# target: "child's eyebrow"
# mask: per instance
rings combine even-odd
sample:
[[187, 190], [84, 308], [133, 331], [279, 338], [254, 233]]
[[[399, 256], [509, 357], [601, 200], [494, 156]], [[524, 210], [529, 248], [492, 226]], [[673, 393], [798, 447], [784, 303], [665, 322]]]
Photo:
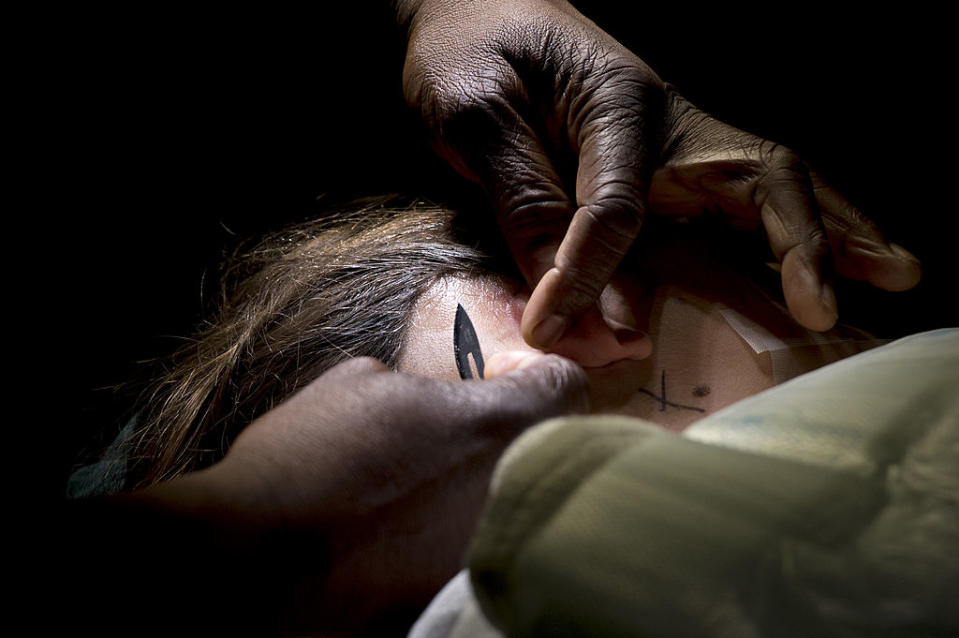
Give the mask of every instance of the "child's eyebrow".
[[469, 362], [469, 355], [472, 353], [479, 379], [484, 379], [484, 360], [474, 327], [467, 313], [460, 303], [458, 304], [454, 321], [453, 334], [453, 341], [454, 355], [459, 374], [462, 379], [474, 378]]

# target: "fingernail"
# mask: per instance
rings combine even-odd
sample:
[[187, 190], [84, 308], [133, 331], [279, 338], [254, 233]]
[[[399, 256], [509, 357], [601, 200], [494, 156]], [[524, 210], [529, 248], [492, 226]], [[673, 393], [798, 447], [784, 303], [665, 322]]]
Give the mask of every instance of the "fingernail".
[[567, 319], [559, 315], [552, 314], [545, 319], [532, 331], [532, 338], [535, 346], [543, 349], [547, 349], [553, 346], [562, 336], [565, 332], [568, 325]]
[[491, 357], [486, 364], [485, 369], [485, 378], [490, 379], [516, 370], [520, 370], [530, 366], [545, 356], [541, 353], [533, 351], [507, 351], [497, 353]]

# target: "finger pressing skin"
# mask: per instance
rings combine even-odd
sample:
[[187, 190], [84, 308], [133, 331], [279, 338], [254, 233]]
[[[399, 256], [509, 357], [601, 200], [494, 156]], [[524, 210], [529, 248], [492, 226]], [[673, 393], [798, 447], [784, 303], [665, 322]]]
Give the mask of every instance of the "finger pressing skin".
[[837, 319], [838, 313], [835, 295], [827, 274], [830, 267], [828, 246], [806, 167], [790, 150], [777, 146], [769, 150], [768, 169], [758, 183], [754, 196], [772, 251], [781, 264], [782, 285], [787, 305], [794, 318], [802, 325], [813, 330], [822, 331], [830, 329]]
[[638, 61], [624, 60], [604, 68], [597, 85], [584, 87], [585, 96], [573, 102], [570, 112], [570, 133], [579, 157], [576, 193], [579, 206], [557, 252], [553, 266], [538, 283], [525, 310], [521, 326], [524, 339], [533, 347], [550, 349], [585, 310], [596, 303], [611, 276], [633, 243], [641, 227], [652, 168], [657, 161], [662, 113], [662, 92], [660, 87], [649, 87], [659, 80]]
[[459, 389], [470, 392], [470, 402], [476, 407], [481, 420], [501, 428], [514, 435], [523, 429], [547, 418], [573, 413], [583, 413], [589, 410], [588, 379], [583, 369], [571, 360], [555, 355], [517, 351], [500, 353], [492, 357], [487, 368], [488, 377], [486, 381], [466, 384], [456, 384]]
[[836, 270], [841, 275], [851, 279], [868, 281], [875, 286], [890, 291], [906, 290], [915, 286], [921, 278], [921, 266], [918, 259], [902, 247], [889, 243], [876, 224], [857, 209], [815, 172], [810, 172], [816, 200], [824, 223]]

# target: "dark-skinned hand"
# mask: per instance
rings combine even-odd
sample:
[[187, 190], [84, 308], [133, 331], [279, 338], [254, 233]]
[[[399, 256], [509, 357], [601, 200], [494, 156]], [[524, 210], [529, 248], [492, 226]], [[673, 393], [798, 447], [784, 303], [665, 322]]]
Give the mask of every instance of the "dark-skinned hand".
[[[792, 150], [723, 124], [689, 104], [642, 61], [563, 0], [401, 0], [396, 3], [399, 20], [408, 27], [408, 47], [403, 79], [406, 98], [431, 129], [435, 149], [463, 175], [483, 185], [518, 266], [534, 291], [522, 319], [523, 336], [531, 346], [551, 349], [585, 313], [603, 313], [611, 327], [625, 327], [615, 311], [632, 303], [607, 285], [636, 239], [647, 212], [686, 217], [719, 211], [737, 225], [762, 226], [781, 268], [783, 290], [788, 307], [799, 323], [814, 330], [828, 330], [839, 316], [830, 272], [892, 290], [910, 289], [920, 278], [919, 260], [900, 247], [888, 242], [876, 226], [813, 172]], [[569, 195], [563, 183], [575, 180], [575, 196]]]
[[[192, 599], [213, 590], [224, 608], [211, 611], [213, 622], [245, 614], [243, 622], [274, 628], [285, 635], [390, 635], [411, 622], [443, 584], [461, 568], [461, 560], [484, 502], [492, 470], [502, 451], [527, 427], [549, 417], [589, 410], [586, 375], [578, 365], [556, 355], [504, 352], [489, 358], [486, 380], [447, 382], [396, 373], [374, 359], [353, 359], [335, 367], [245, 429], [222, 460], [207, 469], [114, 498], [106, 516], [91, 517], [96, 526], [109, 519], [108, 529], [93, 528], [91, 538], [132, 538], [131, 555], [146, 555], [147, 569], [113, 546], [95, 561], [112, 580], [131, 583], [138, 592], [138, 580], [173, 584], [153, 587], [152, 599], [135, 593], [131, 604], [166, 613], [174, 620], [183, 603], [164, 597]], [[176, 542], [170, 557], [157, 562], [160, 548]], [[182, 565], [190, 566], [189, 597], [182, 576]], [[138, 525], [128, 524], [135, 512]]]

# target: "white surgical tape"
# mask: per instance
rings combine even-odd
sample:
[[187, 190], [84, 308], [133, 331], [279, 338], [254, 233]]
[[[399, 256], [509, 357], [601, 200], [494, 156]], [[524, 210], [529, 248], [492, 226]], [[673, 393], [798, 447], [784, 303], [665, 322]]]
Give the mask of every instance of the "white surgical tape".
[[[778, 384], [797, 376], [808, 370], [808, 363], [795, 356], [794, 349], [818, 346], [833, 353], [822, 353], [826, 355], [834, 353], [831, 359], [837, 359], [888, 343], [890, 339], [879, 339], [865, 332], [843, 324], [838, 324], [832, 329], [822, 334], [808, 330], [797, 324], [790, 318], [777, 327], [777, 335], [731, 308], [721, 307], [719, 312], [727, 322], [758, 356], [769, 352], [771, 363], [774, 383]], [[770, 300], [785, 315], [786, 311], [781, 305]]]

